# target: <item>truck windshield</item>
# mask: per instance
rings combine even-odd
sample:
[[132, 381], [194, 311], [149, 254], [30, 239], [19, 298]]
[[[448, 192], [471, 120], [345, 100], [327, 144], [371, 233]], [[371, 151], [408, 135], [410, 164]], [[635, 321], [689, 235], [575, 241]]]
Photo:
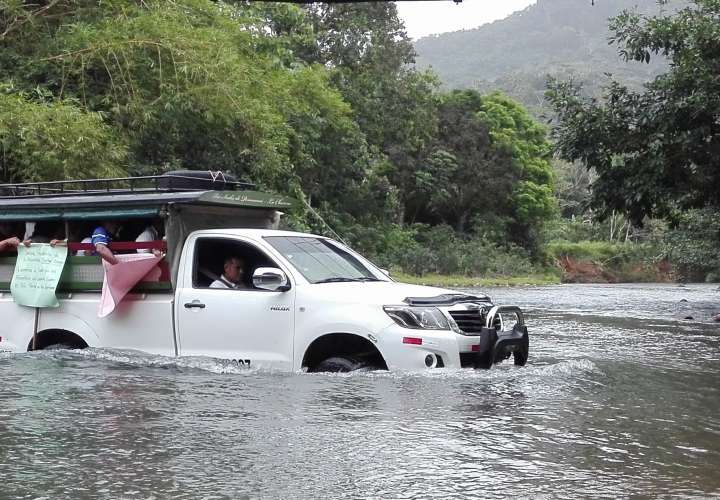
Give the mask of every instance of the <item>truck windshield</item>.
[[311, 283], [349, 282], [372, 281], [381, 281], [369, 268], [353, 255], [327, 240], [321, 238], [298, 236], [273, 236], [264, 238], [277, 250]]

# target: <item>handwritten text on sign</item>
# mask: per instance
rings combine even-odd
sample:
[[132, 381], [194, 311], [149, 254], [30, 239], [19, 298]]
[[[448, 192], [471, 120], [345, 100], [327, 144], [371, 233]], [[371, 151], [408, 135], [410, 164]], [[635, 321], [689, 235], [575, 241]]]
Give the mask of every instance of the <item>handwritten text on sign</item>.
[[18, 256], [11, 284], [11, 291], [14, 301], [21, 305], [35, 307], [59, 307], [59, 302], [54, 294], [64, 267], [67, 255], [67, 246], [57, 246], [53, 247], [48, 244], [32, 244], [29, 248], [21, 244], [18, 248]]

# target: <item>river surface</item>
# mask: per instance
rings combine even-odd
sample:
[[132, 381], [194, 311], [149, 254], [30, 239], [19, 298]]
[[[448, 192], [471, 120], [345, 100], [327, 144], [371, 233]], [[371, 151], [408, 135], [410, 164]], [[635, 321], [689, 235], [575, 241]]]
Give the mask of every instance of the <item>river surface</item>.
[[720, 494], [720, 325], [710, 321], [720, 310], [718, 285], [568, 285], [550, 287], [485, 289], [497, 303], [517, 303], [526, 309], [531, 336], [530, 361], [524, 369], [502, 364], [489, 371], [435, 371], [431, 373], [289, 374], [245, 370], [211, 359], [176, 359], [106, 350], [44, 352], [0, 357], [0, 498], [207, 498], [357, 498], [630, 497], [703, 497]]

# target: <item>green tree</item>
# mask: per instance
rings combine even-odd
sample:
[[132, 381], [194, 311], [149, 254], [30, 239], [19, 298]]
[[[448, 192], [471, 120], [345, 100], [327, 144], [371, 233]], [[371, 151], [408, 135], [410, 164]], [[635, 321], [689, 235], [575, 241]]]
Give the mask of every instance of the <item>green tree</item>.
[[[319, 170], [337, 168], [341, 177], [360, 178], [363, 170], [342, 176], [357, 166], [364, 144], [352, 120], [349, 107], [329, 83], [327, 70], [319, 65], [297, 64], [290, 67], [282, 57], [288, 40], [263, 30], [265, 20], [255, 8], [198, 0], [171, 2], [117, 0], [110, 2], [50, 2], [44, 8], [17, 7], [14, 19], [6, 20], [3, 53], [4, 77], [28, 94], [39, 87], [49, 100], [74, 100], [82, 111], [98, 114], [128, 148], [128, 166], [131, 172], [152, 173], [174, 167], [227, 170], [273, 189], [291, 191], [303, 184], [303, 175], [311, 185]], [[346, 146], [332, 149], [338, 153], [328, 158], [329, 137]], [[302, 11], [293, 5], [294, 13], [302, 18]]]
[[627, 215], [638, 224], [646, 217], [669, 217], [678, 209], [720, 207], [720, 170], [716, 167], [720, 152], [720, 32], [720, 3], [716, 0], [695, 0], [691, 5], [674, 13], [650, 17], [626, 11], [609, 24], [624, 59], [645, 62], [658, 55], [669, 57], [670, 69], [647, 85], [642, 92], [633, 91], [615, 82], [606, 89], [603, 101], [588, 100], [582, 97], [578, 88], [569, 82], [550, 82], [548, 97], [559, 117], [554, 133], [559, 153], [569, 161], [580, 161], [597, 174], [593, 187], [592, 205], [607, 217], [615, 211]]
[[[454, 230], [504, 242], [510, 233], [520, 244], [528, 242], [534, 226], [550, 213], [552, 194], [544, 132], [519, 106], [501, 95], [482, 97], [476, 92], [440, 95], [435, 75], [413, 69], [414, 51], [393, 3], [291, 5], [286, 3], [197, 0], [103, 0], [58, 0], [35, 2], [6, 0], [0, 9], [0, 139], [4, 178], [10, 181], [157, 173], [177, 168], [222, 169], [269, 188], [299, 197], [316, 209], [294, 213], [290, 222], [300, 229], [325, 230], [316, 212], [351, 241], [387, 263], [408, 250], [416, 263], [465, 241], [463, 235], [447, 236]], [[472, 271], [471, 258], [460, 258], [474, 243], [466, 242], [453, 259], [426, 269]], [[454, 226], [419, 230], [412, 222]], [[484, 251], [493, 252], [498, 246], [489, 242]]]
[[570, 163], [559, 159], [554, 159], [552, 162], [556, 177], [556, 195], [562, 217], [569, 218], [579, 217], [583, 215], [589, 202], [590, 192], [590, 188], [593, 178], [592, 172], [588, 171], [585, 166], [577, 162]]
[[535, 121], [521, 104], [500, 93], [493, 93], [483, 98], [483, 108], [478, 114], [478, 118], [490, 126], [490, 134], [494, 147], [503, 149], [509, 153], [515, 166], [519, 168], [519, 182], [515, 185], [512, 200], [518, 224], [528, 226], [540, 224], [542, 220], [552, 216], [556, 208], [556, 202], [553, 191], [554, 181], [553, 171], [550, 164], [551, 146], [546, 137], [547, 133], [544, 127]]
[[426, 159], [419, 165], [415, 174], [416, 187], [409, 199], [408, 212], [417, 221], [435, 224], [444, 223], [451, 225], [459, 232], [469, 231], [474, 218], [494, 214], [508, 215], [513, 181], [517, 172], [506, 152], [493, 147], [489, 124], [478, 117], [483, 108], [482, 96], [474, 91], [455, 91], [442, 97], [439, 107], [439, 119], [438, 133]]
[[409, 198], [408, 213], [421, 222], [451, 224], [459, 233], [472, 230], [499, 239], [506, 239], [511, 231], [518, 243], [532, 246], [530, 240], [544, 219], [552, 215], [556, 205], [553, 190], [553, 174], [549, 162], [550, 146], [545, 137], [545, 129], [532, 120], [526, 110], [519, 104], [500, 94], [482, 96], [476, 91], [453, 91], [442, 97], [439, 107], [439, 124], [437, 137], [425, 160], [416, 168], [414, 189]]
[[0, 177], [3, 182], [31, 182], [84, 177], [114, 177], [124, 175], [128, 149], [112, 128], [105, 124], [100, 114], [83, 110], [71, 101], [43, 103], [31, 100], [19, 93], [0, 94]]
[[[396, 6], [389, 1], [355, 4], [314, 4], [306, 8], [318, 40], [313, 50], [308, 52], [306, 47], [298, 47], [298, 52], [305, 51], [304, 59], [331, 68], [331, 81], [351, 107], [355, 121], [366, 138], [368, 146], [370, 175], [382, 184], [381, 177], [387, 177], [396, 188], [395, 192], [403, 201], [412, 187], [416, 166], [436, 131], [436, 99], [434, 94], [438, 84], [436, 77], [428, 72], [418, 72], [410, 66], [414, 63], [414, 49], [397, 14]], [[395, 217], [401, 224], [404, 220], [403, 203]]]
[[720, 214], [717, 210], [703, 209], [701, 210], [690, 210], [680, 216], [676, 227], [669, 230], [663, 240], [663, 245], [671, 261], [676, 265], [681, 276], [692, 281], [720, 281], [720, 231]]

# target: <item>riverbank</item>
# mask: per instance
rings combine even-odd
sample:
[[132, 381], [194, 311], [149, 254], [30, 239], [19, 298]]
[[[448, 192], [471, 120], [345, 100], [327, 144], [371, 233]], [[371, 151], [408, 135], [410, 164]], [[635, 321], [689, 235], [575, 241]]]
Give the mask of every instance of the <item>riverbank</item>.
[[414, 284], [442, 287], [478, 287], [501, 286], [521, 286], [526, 285], [537, 286], [567, 283], [587, 284], [612, 283], [671, 283], [677, 281], [671, 265], [665, 261], [650, 265], [639, 262], [625, 263], [618, 265], [610, 265], [591, 260], [581, 260], [566, 256], [557, 260], [557, 268], [546, 272], [514, 276], [486, 277], [472, 277], [457, 275], [428, 274], [420, 276], [403, 273], [393, 273], [392, 277], [397, 281]]
[[649, 263], [640, 261], [614, 262], [610, 259], [604, 262], [595, 260], [586, 260], [578, 259], [568, 256], [563, 256], [557, 259], [556, 263], [560, 270], [562, 282], [583, 284], [596, 283], [670, 283], [678, 281], [672, 265], [666, 260], [654, 263]]
[[429, 286], [446, 287], [479, 287], [502, 286], [542, 285], [561, 284], [561, 277], [559, 273], [534, 274], [521, 276], [505, 277], [473, 277], [448, 275], [430, 274], [422, 276], [417, 276], [401, 273], [393, 273], [392, 278], [399, 282]]
[[651, 244], [615, 243], [598, 241], [555, 241], [546, 246], [546, 255], [542, 262], [523, 266], [504, 265], [500, 274], [516, 269], [518, 274], [514, 276], [497, 276], [485, 277], [432, 273], [424, 274], [396, 273], [392, 274], [397, 280], [409, 283], [443, 287], [483, 287], [494, 286], [547, 285], [565, 283], [590, 284], [645, 283], [672, 283], [681, 279], [674, 266], [667, 258], [657, 259], [662, 251]]
[[600, 241], [553, 241], [547, 247], [548, 263], [552, 263], [559, 271], [563, 283], [651, 283], [676, 282], [678, 278], [675, 267], [667, 258], [659, 259], [664, 253], [662, 249], [651, 244], [615, 243]]

